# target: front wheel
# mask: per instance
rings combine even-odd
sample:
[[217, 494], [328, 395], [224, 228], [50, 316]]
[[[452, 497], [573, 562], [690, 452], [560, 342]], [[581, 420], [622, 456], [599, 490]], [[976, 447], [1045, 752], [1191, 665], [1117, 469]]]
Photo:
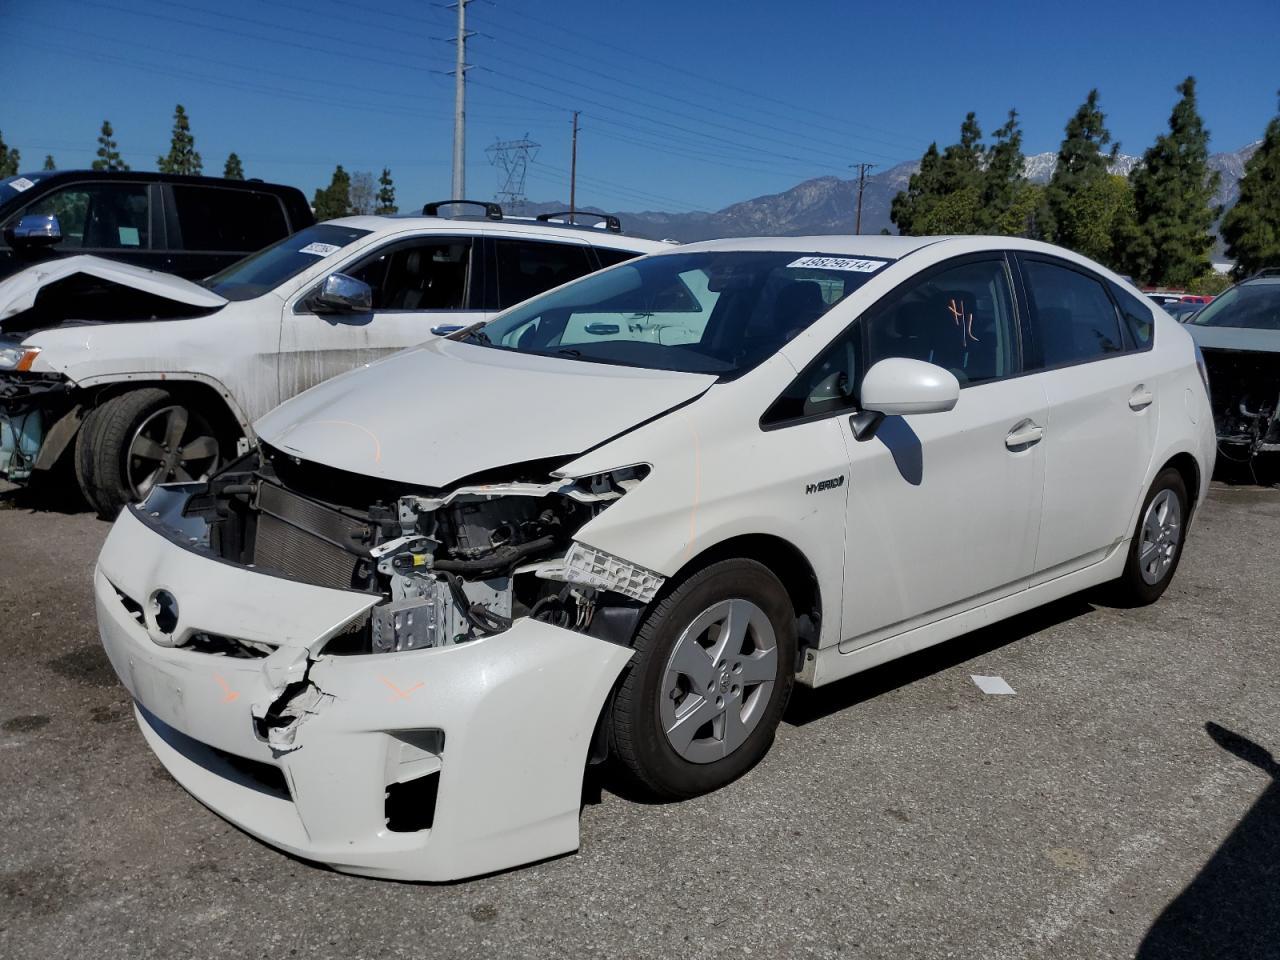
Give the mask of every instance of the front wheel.
[[144, 499], [158, 483], [207, 479], [223, 462], [223, 447], [210, 417], [184, 399], [158, 388], [143, 388], [111, 398], [94, 409], [84, 421], [76, 444], [77, 471], [84, 496], [103, 518], [112, 518], [128, 503]]
[[1181, 474], [1175, 469], [1167, 468], [1156, 477], [1144, 500], [1123, 573], [1113, 586], [1117, 599], [1129, 605], [1143, 605], [1155, 602], [1168, 587], [1180, 562], [1190, 510], [1189, 496]]
[[658, 799], [682, 799], [714, 790], [736, 779], [762, 758], [770, 746], [794, 684], [796, 645], [795, 616], [788, 594], [778, 578], [762, 564], [745, 558], [717, 562], [685, 580], [656, 605], [637, 632], [635, 659], [617, 690], [611, 718], [611, 743], [625, 775], [644, 792]]

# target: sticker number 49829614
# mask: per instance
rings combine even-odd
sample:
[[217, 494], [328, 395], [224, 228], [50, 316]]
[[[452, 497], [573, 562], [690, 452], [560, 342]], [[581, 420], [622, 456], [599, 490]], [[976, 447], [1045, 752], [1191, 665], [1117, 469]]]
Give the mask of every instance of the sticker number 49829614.
[[801, 257], [788, 264], [788, 268], [800, 268], [823, 269], [859, 272], [874, 272], [886, 265], [885, 261], [864, 259], [814, 255]]
[[338, 245], [331, 244], [320, 242], [312, 242], [299, 249], [298, 252], [322, 257], [331, 255], [342, 248]]

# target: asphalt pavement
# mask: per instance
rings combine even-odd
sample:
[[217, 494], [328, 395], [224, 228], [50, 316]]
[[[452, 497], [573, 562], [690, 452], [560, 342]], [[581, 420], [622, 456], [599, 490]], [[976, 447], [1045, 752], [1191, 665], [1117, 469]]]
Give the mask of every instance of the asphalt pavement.
[[[647, 806], [618, 797], [594, 777], [585, 793], [579, 854], [451, 886], [401, 884], [343, 876], [279, 853], [228, 825], [184, 792], [154, 759], [133, 723], [129, 703], [97, 642], [89, 575], [108, 526], [90, 516], [0, 492], [0, 958], [371, 958], [535, 957], [1198, 958], [1280, 958], [1280, 656], [1280, 491], [1217, 485], [1191, 533], [1181, 569], [1162, 601], [1144, 609], [1113, 609], [1091, 594], [1073, 598], [796, 699], [768, 757], [744, 778], [718, 793], [683, 803]], [[984, 695], [970, 676], [1002, 676], [1015, 695]]]

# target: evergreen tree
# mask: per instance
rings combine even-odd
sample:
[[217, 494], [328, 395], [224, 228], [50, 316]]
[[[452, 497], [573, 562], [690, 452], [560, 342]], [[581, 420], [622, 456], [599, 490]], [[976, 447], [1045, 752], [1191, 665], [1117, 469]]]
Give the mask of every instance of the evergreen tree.
[[244, 172], [241, 160], [235, 152], [229, 154], [224, 166], [223, 177], [228, 179], [245, 180]]
[[1029, 183], [1025, 176], [1025, 158], [1022, 151], [1022, 135], [1016, 110], [1010, 109], [1006, 123], [995, 132], [995, 141], [986, 149], [983, 167], [981, 197], [977, 227], [979, 232], [1000, 235], [1027, 235], [1033, 231], [1041, 192], [1038, 187]]
[[1210, 202], [1219, 185], [1220, 175], [1208, 167], [1208, 133], [1196, 108], [1195, 77], [1188, 76], [1177, 88], [1181, 96], [1170, 117], [1168, 134], [1162, 134], [1144, 154], [1142, 164], [1131, 176], [1137, 225], [1133, 243], [1126, 252], [1128, 272], [1158, 285], [1183, 286], [1204, 274], [1211, 266], [1208, 255], [1214, 240], [1212, 228], [1216, 213]]
[[0, 136], [0, 177], [10, 177], [18, 174], [20, 162], [20, 152], [16, 149], [9, 148], [5, 143], [2, 136]]
[[157, 158], [157, 168], [161, 173], [199, 175], [202, 171], [202, 160], [200, 154], [194, 150], [194, 138], [190, 131], [189, 119], [182, 104], [178, 104], [175, 109], [170, 151], [167, 155]]
[[960, 141], [947, 147], [939, 154], [936, 143], [930, 145], [921, 159], [920, 170], [910, 178], [907, 189], [896, 196], [891, 207], [891, 217], [902, 235], [928, 235], [942, 233], [978, 233], [985, 154], [981, 142], [981, 130], [972, 111], [962, 123]]
[[126, 171], [131, 168], [123, 161], [118, 151], [113, 129], [109, 121], [105, 119], [102, 124], [98, 141], [97, 158], [92, 163], [92, 169], [108, 171]]
[[1268, 124], [1261, 144], [1245, 165], [1243, 177], [1239, 185], [1239, 199], [1222, 220], [1221, 232], [1227, 244], [1227, 254], [1237, 261], [1232, 273], [1238, 280], [1266, 266], [1280, 267], [1280, 116], [1276, 116]]
[[395, 197], [395, 189], [389, 168], [384, 168], [378, 181], [379, 187], [376, 199], [375, 215], [391, 215], [398, 212]]
[[335, 169], [330, 184], [325, 188], [316, 190], [313, 203], [315, 217], [318, 221], [327, 220], [350, 215], [351, 211], [350, 189], [351, 185], [350, 176], [340, 164]]
[[[1052, 241], [1097, 259], [1104, 259], [1111, 254], [1112, 240], [1100, 241], [1097, 225], [1081, 215], [1083, 208], [1095, 210], [1100, 197], [1115, 189], [1106, 182], [1110, 166], [1118, 155], [1119, 144], [1113, 142], [1105, 123], [1105, 116], [1099, 108], [1099, 91], [1093, 88], [1068, 122], [1060, 147], [1054, 172], [1045, 190], [1046, 233]], [[1110, 152], [1102, 152], [1109, 143]]]
[[53, 171], [57, 169], [53, 156], [51, 155], [46, 155], [42, 169], [45, 171]]
[[924, 235], [923, 227], [928, 208], [935, 203], [939, 192], [939, 173], [940, 157], [936, 142], [930, 144], [922, 157], [918, 171], [909, 178], [907, 188], [896, 194], [891, 203], [891, 219], [901, 235], [910, 236]]

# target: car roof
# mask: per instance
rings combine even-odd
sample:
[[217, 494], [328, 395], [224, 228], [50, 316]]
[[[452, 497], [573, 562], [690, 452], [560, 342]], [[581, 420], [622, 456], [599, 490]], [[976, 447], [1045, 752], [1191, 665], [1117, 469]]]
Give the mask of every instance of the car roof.
[[60, 182], [68, 180], [84, 181], [150, 182], [214, 186], [227, 188], [266, 191], [299, 190], [289, 185], [267, 182], [256, 178], [246, 180], [164, 173], [144, 170], [112, 171], [85, 169], [60, 169], [52, 171], [34, 171], [20, 175], [35, 183], [42, 184], [49, 181]]
[[691, 243], [678, 248], [680, 252], [729, 251], [819, 252], [855, 256], [881, 257], [891, 259], [898, 259], [921, 248], [948, 238], [940, 237], [918, 237], [883, 235], [813, 235], [807, 236], [729, 238]]
[[340, 218], [324, 222], [376, 232], [401, 232], [410, 230], [427, 232], [505, 233], [525, 233], [543, 238], [568, 235], [587, 240], [594, 246], [611, 247], [632, 251], [653, 252], [671, 247], [671, 242], [651, 240], [590, 227], [537, 221], [530, 219], [504, 217], [501, 221], [475, 217], [401, 216], [364, 215]]

